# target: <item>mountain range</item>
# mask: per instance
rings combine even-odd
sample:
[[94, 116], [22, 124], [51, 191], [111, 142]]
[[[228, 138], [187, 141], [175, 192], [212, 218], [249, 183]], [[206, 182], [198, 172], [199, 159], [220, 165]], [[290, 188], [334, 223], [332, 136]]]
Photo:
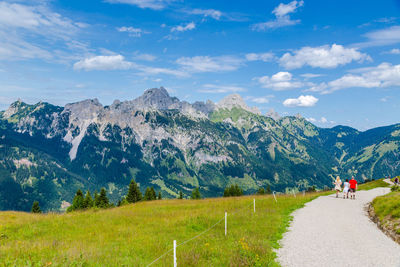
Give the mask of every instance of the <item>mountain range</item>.
[[77, 189], [96, 191], [105, 186], [112, 201], [116, 202], [126, 193], [129, 182], [135, 178], [143, 192], [147, 186], [152, 186], [165, 197], [176, 198], [181, 190], [187, 197], [195, 187], [199, 187], [204, 197], [221, 196], [225, 187], [231, 184], [237, 184], [242, 187], [245, 193], [254, 193], [261, 187], [270, 186], [274, 191], [303, 190], [311, 186], [321, 188], [332, 185], [333, 178], [339, 175], [343, 178], [354, 176], [360, 181], [399, 174], [400, 168], [400, 124], [376, 128], [362, 132], [348, 126], [338, 126], [331, 128], [319, 128], [299, 115], [282, 117], [273, 111], [263, 116], [257, 108], [248, 107], [239, 94], [229, 95], [216, 104], [211, 101], [190, 103], [171, 97], [163, 87], [146, 90], [142, 96], [130, 101], [114, 101], [110, 106], [103, 106], [96, 98], [69, 104], [62, 107], [43, 102], [31, 105], [19, 100], [11, 104], [7, 110], [0, 112], [0, 210], [29, 210], [33, 201], [38, 200], [44, 211], [62, 211], [71, 201]]

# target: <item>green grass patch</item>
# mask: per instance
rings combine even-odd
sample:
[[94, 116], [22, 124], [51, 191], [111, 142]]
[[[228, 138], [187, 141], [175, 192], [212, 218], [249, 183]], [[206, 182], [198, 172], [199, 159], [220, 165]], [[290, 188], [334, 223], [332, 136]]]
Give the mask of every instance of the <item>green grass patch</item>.
[[[228, 235], [224, 236], [224, 224], [223, 220], [207, 233], [177, 248], [178, 266], [280, 266], [275, 260], [276, 256], [273, 249], [278, 247], [278, 243], [290, 222], [292, 212], [318, 196], [326, 193], [321, 193], [299, 194], [296, 198], [290, 195], [279, 196], [277, 204], [271, 195], [259, 196], [250, 196], [197, 200], [169, 200], [142, 202], [108, 210], [93, 210], [63, 214], [33, 214], [18, 212], [0, 212], [0, 257], [2, 266], [80, 266], [145, 266], [170, 249], [175, 238], [178, 244], [197, 235], [225, 217], [223, 212], [228, 211]], [[152, 266], [172, 266], [172, 254], [169, 253]], [[256, 213], [253, 213], [252, 199], [256, 198]]]
[[384, 179], [378, 179], [380, 180], [376, 180], [362, 184], [361, 183], [358, 187], [358, 190], [370, 190], [379, 187], [389, 187], [390, 185], [384, 181], [382, 180]]
[[386, 195], [375, 198], [372, 203], [375, 213], [383, 225], [390, 225], [396, 233], [400, 235], [400, 191], [395, 191]]

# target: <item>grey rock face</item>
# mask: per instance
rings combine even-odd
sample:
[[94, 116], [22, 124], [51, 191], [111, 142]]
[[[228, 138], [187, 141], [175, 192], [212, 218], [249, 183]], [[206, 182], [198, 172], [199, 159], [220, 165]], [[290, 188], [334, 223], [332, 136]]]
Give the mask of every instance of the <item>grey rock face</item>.
[[279, 120], [281, 117], [274, 109], [270, 109], [266, 114], [266, 116], [271, 118], [275, 120]]
[[247, 105], [243, 99], [239, 94], [231, 94], [222, 99], [219, 103], [218, 101], [217, 108], [220, 109], [231, 109], [234, 107], [239, 107], [252, 113], [254, 113], [258, 115], [262, 115], [261, 114], [260, 110], [256, 107], [251, 107], [247, 106]]

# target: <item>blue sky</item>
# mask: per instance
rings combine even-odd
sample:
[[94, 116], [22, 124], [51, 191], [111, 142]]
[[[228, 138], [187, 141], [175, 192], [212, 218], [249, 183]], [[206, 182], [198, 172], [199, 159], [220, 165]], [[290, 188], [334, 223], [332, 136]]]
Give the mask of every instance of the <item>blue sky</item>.
[[33, 0], [28, 1], [0, 1], [0, 110], [6, 109], [10, 103], [19, 98], [30, 103], [42, 100], [59, 105], [90, 98], [98, 98], [104, 105], [111, 104], [114, 99], [127, 100], [140, 96], [145, 89], [163, 86], [173, 95], [189, 102], [211, 100], [216, 102], [231, 93], [240, 93], [250, 106], [258, 106], [263, 113], [273, 109], [282, 115], [293, 115], [299, 113], [322, 128], [340, 124], [352, 126], [361, 130], [400, 122], [397, 115], [400, 107], [400, 1], [391, 0], [373, 1], [324, 1], [313, 0], [295, 1], [216, 1], [152, 0], [61, 0]]

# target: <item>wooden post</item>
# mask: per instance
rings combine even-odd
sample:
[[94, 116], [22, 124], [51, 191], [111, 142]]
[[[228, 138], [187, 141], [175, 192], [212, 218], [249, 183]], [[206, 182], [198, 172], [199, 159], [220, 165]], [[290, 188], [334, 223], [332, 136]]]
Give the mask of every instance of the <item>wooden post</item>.
[[255, 201], [255, 199], [253, 199], [253, 205], [254, 203], [253, 207], [254, 213], [256, 212]]

